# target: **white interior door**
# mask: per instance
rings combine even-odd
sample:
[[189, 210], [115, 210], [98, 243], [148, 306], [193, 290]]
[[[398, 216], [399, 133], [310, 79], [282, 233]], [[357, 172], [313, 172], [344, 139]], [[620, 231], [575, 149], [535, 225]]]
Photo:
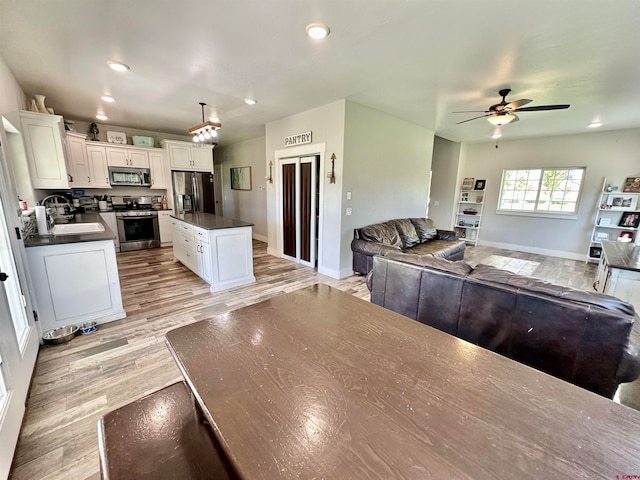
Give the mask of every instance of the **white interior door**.
[[316, 268], [318, 211], [317, 206], [317, 170], [318, 160], [315, 156], [297, 157], [281, 159], [279, 163], [279, 176], [280, 234], [283, 257], [300, 264]]
[[25, 408], [25, 403], [39, 345], [39, 336], [30, 313], [31, 303], [23, 293], [30, 291], [27, 287], [29, 283], [25, 266], [24, 247], [22, 241], [18, 239], [15, 231], [20, 225], [18, 221], [15, 188], [2, 146], [5, 142], [4, 130], [0, 129], [0, 208], [0, 446], [0, 478], [7, 478], [9, 472]]

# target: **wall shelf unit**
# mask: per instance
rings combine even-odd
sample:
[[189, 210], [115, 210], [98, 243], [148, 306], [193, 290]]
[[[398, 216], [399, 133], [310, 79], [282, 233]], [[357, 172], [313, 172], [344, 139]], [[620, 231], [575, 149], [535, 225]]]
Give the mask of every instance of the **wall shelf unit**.
[[481, 220], [483, 211], [484, 193], [484, 189], [461, 190], [455, 217], [455, 230], [460, 239], [464, 240], [468, 244], [477, 245], [481, 224]]
[[638, 243], [638, 233], [640, 221], [640, 192], [625, 192], [618, 190], [613, 190], [605, 177], [601, 191], [597, 198], [594, 221], [587, 256], [587, 262], [599, 262], [602, 256], [602, 241], [622, 241]]

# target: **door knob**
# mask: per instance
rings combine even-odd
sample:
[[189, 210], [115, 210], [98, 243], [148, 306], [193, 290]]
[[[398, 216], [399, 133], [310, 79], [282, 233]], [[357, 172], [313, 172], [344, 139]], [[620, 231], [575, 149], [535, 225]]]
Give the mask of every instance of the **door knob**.
[[9, 277], [6, 273], [2, 272], [0, 272], [0, 282], [2, 282], [6, 281]]

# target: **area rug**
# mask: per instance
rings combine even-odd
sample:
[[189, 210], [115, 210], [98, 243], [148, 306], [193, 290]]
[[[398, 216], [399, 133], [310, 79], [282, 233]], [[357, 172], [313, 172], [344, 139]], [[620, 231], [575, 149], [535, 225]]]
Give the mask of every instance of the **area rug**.
[[532, 275], [535, 270], [537, 269], [540, 264], [539, 262], [530, 261], [496, 255], [492, 255], [478, 262], [481, 264], [488, 265], [522, 275]]

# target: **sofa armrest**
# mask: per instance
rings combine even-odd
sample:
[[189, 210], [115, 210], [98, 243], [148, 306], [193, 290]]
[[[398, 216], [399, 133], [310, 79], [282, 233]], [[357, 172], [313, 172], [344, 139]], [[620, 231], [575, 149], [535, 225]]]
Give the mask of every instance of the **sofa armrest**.
[[381, 243], [373, 242], [360, 239], [353, 239], [351, 243], [351, 248], [353, 252], [361, 253], [369, 256], [378, 255], [383, 255], [387, 252], [392, 251], [400, 251], [400, 247], [390, 245], [386, 245]]
[[366, 284], [369, 291], [370, 292], [372, 291], [373, 273], [373, 269], [367, 274], [366, 279]]
[[627, 344], [622, 354], [620, 362], [617, 369], [616, 378], [619, 383], [624, 383], [633, 381], [640, 377], [640, 350], [635, 346], [631, 344]]
[[459, 238], [455, 231], [447, 230], [443, 230], [437, 229], [437, 236], [436, 238], [440, 240], [458, 240]]

